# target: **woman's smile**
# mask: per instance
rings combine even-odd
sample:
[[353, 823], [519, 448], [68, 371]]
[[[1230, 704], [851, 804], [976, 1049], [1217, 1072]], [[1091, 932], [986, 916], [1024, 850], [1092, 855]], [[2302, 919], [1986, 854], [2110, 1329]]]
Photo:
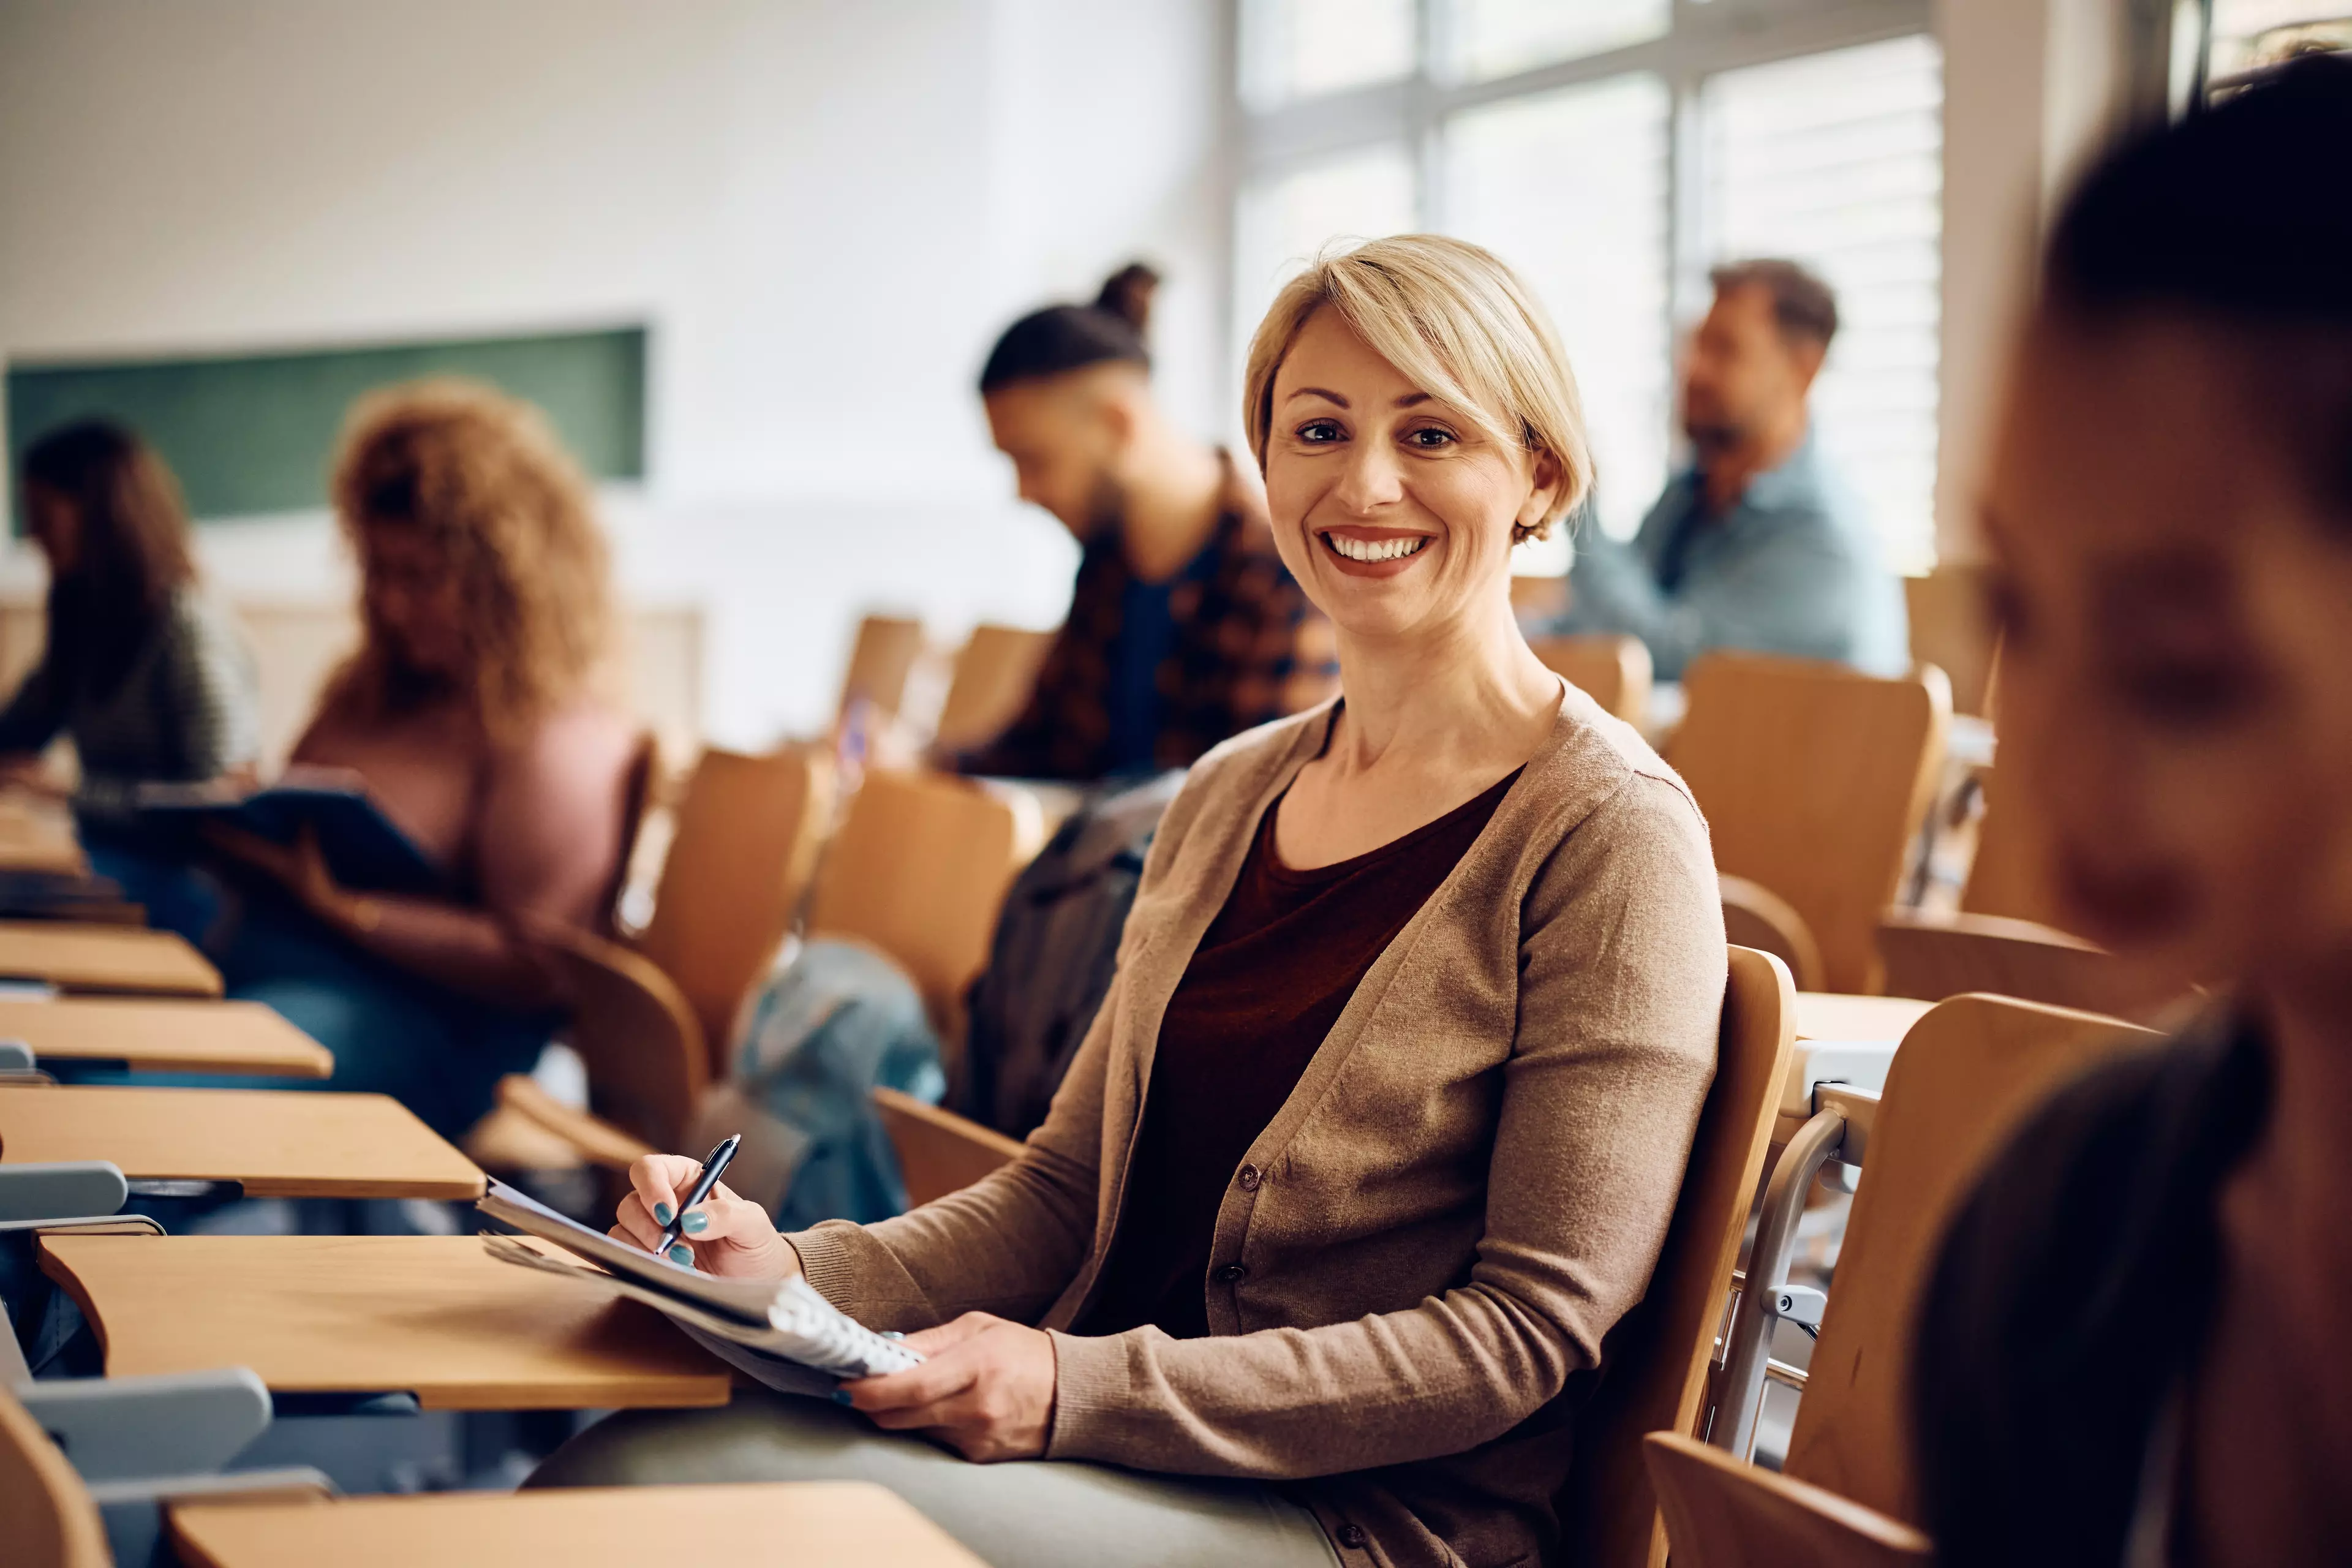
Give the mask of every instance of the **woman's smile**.
[[1410, 569], [1424, 554], [1434, 535], [1403, 530], [1348, 525], [1315, 531], [1332, 563], [1346, 574], [1370, 577], [1391, 577]]

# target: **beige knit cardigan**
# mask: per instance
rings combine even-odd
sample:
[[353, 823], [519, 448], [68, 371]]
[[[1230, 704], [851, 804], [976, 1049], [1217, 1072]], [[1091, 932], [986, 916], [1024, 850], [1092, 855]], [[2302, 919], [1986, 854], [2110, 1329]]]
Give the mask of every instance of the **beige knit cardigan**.
[[1115, 982], [1044, 1123], [1017, 1160], [969, 1189], [870, 1227], [833, 1221], [791, 1237], [814, 1288], [870, 1327], [911, 1331], [978, 1309], [1052, 1331], [1058, 1383], [1047, 1458], [1292, 1483], [1350, 1564], [1537, 1562], [1558, 1542], [1552, 1500], [1567, 1471], [1574, 1416], [1611, 1327], [1642, 1298], [1666, 1230], [1715, 1057], [1727, 959], [1717, 882], [1703, 818], [1679, 780], [1632, 730], [1570, 687], [1552, 731], [1464, 858], [1370, 970], [1295, 1089], [1236, 1168], [1217, 1215], [1205, 1296], [1211, 1338], [1178, 1341], [1150, 1326], [1107, 1337], [1073, 1336], [1112, 1243], [1163, 1012], [1200, 940], [1227, 899], [1263, 814], [1328, 739], [1332, 703], [1234, 738], [1198, 763], [1162, 821], [1122, 937]]

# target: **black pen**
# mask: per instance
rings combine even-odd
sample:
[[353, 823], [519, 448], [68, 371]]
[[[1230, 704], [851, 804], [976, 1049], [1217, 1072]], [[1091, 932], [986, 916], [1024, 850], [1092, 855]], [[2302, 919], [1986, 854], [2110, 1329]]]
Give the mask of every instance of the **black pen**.
[[683, 1222], [687, 1212], [703, 1202], [717, 1184], [721, 1173], [736, 1154], [740, 1142], [740, 1134], [729, 1137], [712, 1150], [703, 1163], [700, 1173], [689, 1194], [681, 1204], [672, 1223], [664, 1227], [653, 1250], [656, 1256], [667, 1258], [670, 1247], [678, 1241]]

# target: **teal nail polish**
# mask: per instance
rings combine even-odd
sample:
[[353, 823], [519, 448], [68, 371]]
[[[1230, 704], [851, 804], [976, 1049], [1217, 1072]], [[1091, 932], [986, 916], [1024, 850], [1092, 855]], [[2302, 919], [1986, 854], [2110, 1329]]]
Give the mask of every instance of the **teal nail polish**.
[[674, 1212], [670, 1205], [664, 1203], [657, 1203], [653, 1208], [653, 1216], [658, 1225], [667, 1226], [671, 1223]]
[[692, 1254], [688, 1247], [681, 1244], [673, 1246], [669, 1250], [669, 1258], [677, 1263], [691, 1265]]
[[846, 1406], [853, 1405], [854, 1402], [852, 1397], [846, 1389], [835, 1389], [831, 1396], [835, 1404]]
[[680, 1222], [681, 1228], [687, 1235], [700, 1235], [708, 1229], [709, 1221], [707, 1213], [698, 1210], [687, 1213]]

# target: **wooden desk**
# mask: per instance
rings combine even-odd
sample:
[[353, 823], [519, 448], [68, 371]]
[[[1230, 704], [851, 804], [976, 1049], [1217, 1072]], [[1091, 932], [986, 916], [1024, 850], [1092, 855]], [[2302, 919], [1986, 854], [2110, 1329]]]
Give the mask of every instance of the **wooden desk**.
[[89, 998], [30, 1001], [0, 999], [0, 1040], [21, 1040], [39, 1060], [121, 1063], [136, 1069], [250, 1074], [313, 1079], [331, 1077], [334, 1058], [324, 1047], [265, 1005], [245, 1002]]
[[1826, 1040], [1846, 1042], [1898, 1042], [1935, 1004], [1908, 998], [1804, 992], [1797, 994], [1795, 1011], [1795, 1033], [1798, 1040]]
[[240, 1183], [251, 1196], [418, 1197], [467, 1200], [484, 1192], [483, 1173], [398, 1102], [383, 1095], [282, 1090], [0, 1085], [0, 1163], [110, 1160], [131, 1180], [186, 1179]]
[[478, 1237], [167, 1237], [50, 1232], [40, 1238], [43, 1269], [69, 1291], [98, 1330], [109, 1376], [247, 1365], [276, 1393], [349, 1394], [412, 1393], [425, 1408], [517, 1410], [721, 1405], [730, 1398], [731, 1372], [648, 1309], [583, 1284], [494, 1259]]
[[25, 871], [72, 875], [87, 873], [89, 865], [75, 837], [69, 813], [61, 805], [45, 802], [37, 804], [16, 798], [0, 799], [0, 871]]
[[0, 921], [0, 977], [44, 981], [68, 992], [106, 992], [219, 997], [223, 990], [222, 979], [213, 965], [183, 939], [172, 932], [66, 922]]
[[331, 1562], [341, 1568], [403, 1568], [427, 1563], [449, 1568], [501, 1568], [515, 1563], [546, 1562], [566, 1568], [629, 1568], [666, 1561], [746, 1563], [788, 1560], [798, 1568], [980, 1568], [980, 1561], [898, 1496], [873, 1483], [835, 1481], [558, 1489], [502, 1494], [464, 1493], [313, 1500], [286, 1502], [189, 1502], [168, 1507], [172, 1531], [181, 1560], [194, 1568], [279, 1568]]
[[1874, 1089], [1882, 1084], [1901, 1039], [1935, 1004], [1906, 998], [1822, 993], [1798, 993], [1794, 1012], [1797, 1042], [1784, 1085], [1773, 1138], [1774, 1144], [1784, 1144], [1811, 1114], [1812, 1084], [1825, 1077]]

